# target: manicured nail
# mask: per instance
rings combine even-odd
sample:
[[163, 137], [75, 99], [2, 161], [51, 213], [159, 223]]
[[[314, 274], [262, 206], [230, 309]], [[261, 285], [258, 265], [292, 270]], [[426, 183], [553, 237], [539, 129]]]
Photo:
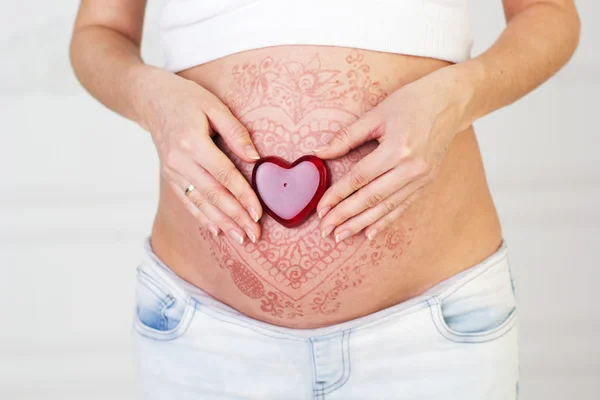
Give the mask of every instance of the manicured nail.
[[350, 236], [351, 236], [352, 232], [349, 230], [345, 230], [335, 235], [335, 240], [338, 244], [341, 240], [342, 241]]
[[237, 231], [233, 230], [232, 229], [229, 233], [232, 238], [240, 244], [243, 244], [244, 240], [243, 236], [240, 235]]
[[326, 145], [322, 145], [324, 146], [320, 146], [312, 150], [313, 153], [317, 153], [323, 151], [329, 146]]
[[257, 160], [261, 158], [255, 148], [251, 145], [246, 145], [244, 149], [245, 149], [246, 155], [251, 158]]
[[325, 207], [319, 211], [318, 212], [318, 216], [319, 218], [323, 218], [331, 209], [331, 207], [329, 206], [327, 206]]
[[332, 226], [327, 226], [322, 232], [322, 238], [324, 238], [326, 237], [333, 231], [334, 227]]
[[249, 227], [245, 227], [244, 229], [246, 233], [252, 242], [253, 243], [257, 242], [256, 241], [256, 236], [253, 232]]
[[372, 230], [368, 232], [367, 237], [369, 241], [372, 241], [374, 237], [375, 237], [378, 232], [377, 229], [372, 229]]
[[218, 236], [219, 230], [217, 227], [209, 223], [208, 228], [210, 231], [215, 237]]
[[258, 222], [259, 218], [259, 216], [255, 209], [253, 207], [249, 207], [248, 210], [249, 214], [254, 221], [257, 222]]

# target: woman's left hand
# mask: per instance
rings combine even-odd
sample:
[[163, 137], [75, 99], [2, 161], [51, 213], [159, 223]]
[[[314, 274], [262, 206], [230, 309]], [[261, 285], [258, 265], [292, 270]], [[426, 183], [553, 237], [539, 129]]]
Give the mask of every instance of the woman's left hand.
[[452, 66], [434, 72], [397, 90], [351, 125], [341, 129], [327, 145], [314, 150], [315, 154], [324, 159], [333, 159], [343, 156], [353, 149], [371, 140], [379, 142], [377, 148], [361, 160], [327, 190], [317, 206], [317, 212], [322, 219], [320, 226], [323, 238], [333, 232], [336, 242], [363, 231], [370, 240], [378, 233], [384, 230], [415, 202], [421, 192], [436, 176], [448, 147], [457, 133], [471, 125], [472, 121], [465, 116], [471, 89], [454, 71]]

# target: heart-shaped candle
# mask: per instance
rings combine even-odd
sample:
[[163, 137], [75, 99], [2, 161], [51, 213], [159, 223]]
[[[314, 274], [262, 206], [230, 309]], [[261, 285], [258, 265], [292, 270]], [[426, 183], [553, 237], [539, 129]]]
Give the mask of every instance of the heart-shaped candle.
[[305, 155], [290, 164], [282, 158], [274, 156], [267, 156], [257, 161], [253, 169], [252, 178], [252, 185], [265, 211], [279, 223], [288, 228], [296, 226], [303, 222], [315, 209], [319, 201], [329, 185], [329, 176], [327, 168], [322, 159], [312, 155]]

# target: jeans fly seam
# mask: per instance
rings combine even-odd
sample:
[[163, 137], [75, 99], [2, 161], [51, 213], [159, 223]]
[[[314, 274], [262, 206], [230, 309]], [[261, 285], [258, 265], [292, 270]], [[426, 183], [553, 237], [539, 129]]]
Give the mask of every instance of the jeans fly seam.
[[320, 389], [316, 389], [323, 394], [328, 394], [339, 388], [345, 384], [348, 380], [350, 376], [349, 349], [349, 337], [352, 330], [348, 330], [342, 332], [342, 366], [343, 364], [342, 376], [337, 380], [328, 386], [324, 386]]
[[313, 342], [312, 338], [309, 338], [308, 341], [312, 361], [313, 365], [312, 371], [314, 372], [313, 382], [313, 393], [316, 393], [318, 390], [316, 386], [320, 383], [317, 382], [317, 380], [316, 359], [315, 358]]

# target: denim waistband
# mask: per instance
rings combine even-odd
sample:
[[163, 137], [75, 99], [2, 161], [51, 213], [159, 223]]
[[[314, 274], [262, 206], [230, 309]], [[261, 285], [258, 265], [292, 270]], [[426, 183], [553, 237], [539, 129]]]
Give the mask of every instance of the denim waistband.
[[437, 297], [442, 299], [450, 295], [467, 283], [478, 277], [492, 267], [502, 262], [508, 262], [508, 249], [504, 239], [496, 251], [479, 263], [460, 272], [441, 282], [419, 295], [400, 303], [361, 317], [336, 324], [318, 328], [302, 329], [284, 327], [257, 320], [242, 313], [215, 298], [206, 292], [184, 280], [176, 274], [158, 258], [152, 249], [149, 237], [144, 243], [144, 258], [142, 265], [146, 272], [152, 275], [169, 288], [172, 295], [201, 307], [211, 314], [234, 320], [235, 324], [246, 325], [253, 329], [264, 330], [281, 335], [304, 338], [320, 336], [325, 336], [347, 330], [379, 323], [385, 320], [429, 307], [428, 300]]

